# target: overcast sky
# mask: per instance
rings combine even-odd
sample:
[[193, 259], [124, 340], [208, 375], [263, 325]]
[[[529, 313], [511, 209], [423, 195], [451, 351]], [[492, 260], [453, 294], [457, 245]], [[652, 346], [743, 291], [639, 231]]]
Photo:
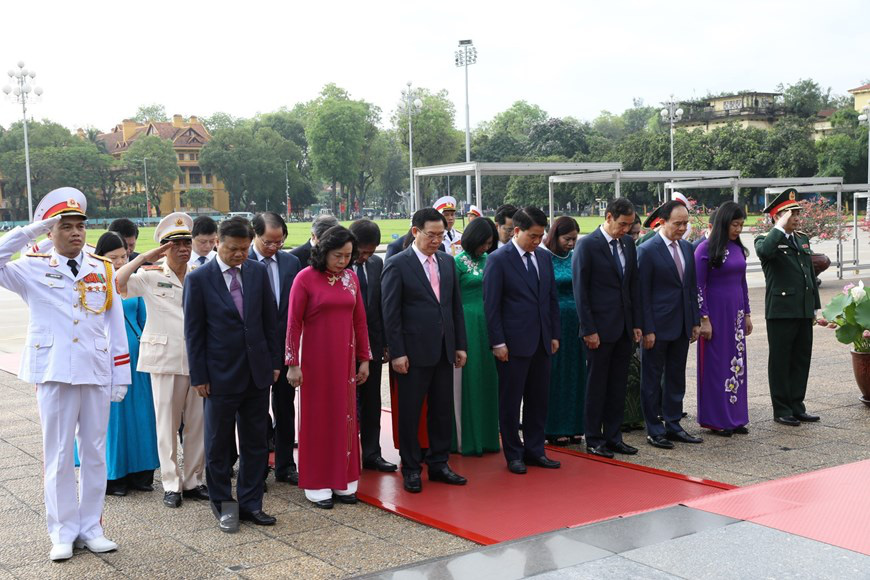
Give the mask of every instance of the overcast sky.
[[[32, 0], [3, 4], [0, 34], [0, 76], [21, 60], [37, 72], [36, 83], [46, 91], [40, 102], [32, 104], [30, 116], [55, 120], [73, 129], [90, 125], [106, 131], [146, 103], [164, 103], [168, 114], [208, 116], [218, 110], [245, 117], [312, 99], [326, 82], [334, 82], [352, 94], [382, 107], [386, 125], [407, 81], [434, 90], [447, 89], [457, 106], [457, 126], [464, 127], [464, 76], [454, 65], [453, 54], [459, 39], [472, 38], [480, 58], [469, 70], [472, 127], [521, 99], [537, 104], [553, 116], [572, 116], [589, 121], [604, 109], [621, 113], [636, 97], [657, 105], [672, 93], [680, 100], [715, 92], [748, 89], [771, 92], [779, 84], [810, 77], [841, 95], [870, 76], [870, 3], [865, 0], [664, 2], [604, 0], [570, 2], [380, 1], [323, 0], [286, 2], [115, 1], [51, 2]], [[0, 99], [0, 126], [20, 119], [20, 107]]]

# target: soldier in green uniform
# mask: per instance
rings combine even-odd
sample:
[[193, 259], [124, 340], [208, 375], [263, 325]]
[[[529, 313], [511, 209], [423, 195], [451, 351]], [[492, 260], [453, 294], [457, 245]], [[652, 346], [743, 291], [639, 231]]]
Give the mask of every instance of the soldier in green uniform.
[[648, 230], [648, 231], [636, 240], [636, 246], [639, 246], [657, 234], [659, 226], [664, 222], [659, 216], [659, 212], [661, 205], [653, 210], [643, 223], [643, 227]]
[[815, 275], [811, 261], [811, 252], [808, 236], [796, 230], [801, 206], [797, 203], [798, 195], [796, 189], [786, 189], [764, 209], [776, 223], [769, 233], [756, 237], [755, 250], [761, 261], [766, 283], [765, 294], [765, 312], [769, 347], [768, 378], [775, 422], [796, 427], [802, 423], [818, 421], [819, 417], [807, 413], [804, 403], [812, 352], [813, 330], [817, 312], [821, 307]]

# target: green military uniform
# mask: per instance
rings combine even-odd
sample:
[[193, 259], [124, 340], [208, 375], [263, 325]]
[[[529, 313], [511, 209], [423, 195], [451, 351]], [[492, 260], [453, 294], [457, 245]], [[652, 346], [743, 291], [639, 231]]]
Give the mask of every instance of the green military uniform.
[[[811, 251], [808, 237], [800, 232], [794, 231], [790, 239], [782, 229], [774, 228], [768, 234], [759, 236], [755, 239], [755, 250], [761, 261], [766, 283], [765, 294], [765, 312], [769, 347], [768, 378], [774, 417], [785, 417], [798, 415], [806, 413], [804, 402], [811, 359], [815, 311], [821, 308], [819, 293], [811, 259]], [[777, 213], [795, 207], [782, 207], [781, 196], [791, 196], [791, 202], [795, 200], [793, 190], [787, 190], [771, 204], [773, 211], [764, 210], [773, 216]]]
[[639, 246], [653, 237], [657, 234], [657, 228], [663, 221], [659, 216], [660, 210], [662, 206], [659, 206], [652, 211], [643, 223], [643, 227], [648, 230], [646, 233], [639, 237], [636, 242], [636, 246]]
[[642, 244], [655, 236], [659, 231], [655, 229], [652, 229], [647, 232], [638, 238], [636, 242], [636, 246], [640, 246]]

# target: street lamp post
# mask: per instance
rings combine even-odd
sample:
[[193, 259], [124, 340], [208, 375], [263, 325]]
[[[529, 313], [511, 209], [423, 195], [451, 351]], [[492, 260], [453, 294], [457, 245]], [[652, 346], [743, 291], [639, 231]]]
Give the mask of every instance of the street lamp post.
[[[863, 113], [858, 118], [859, 122], [864, 123], [868, 126], [868, 172], [867, 183], [870, 183], [870, 103], [863, 108]], [[857, 216], [857, 200], [854, 200], [854, 211]], [[868, 199], [867, 214], [870, 214], [870, 199]], [[856, 237], [856, 244], [857, 242], [857, 235]]]
[[289, 170], [288, 168], [289, 160], [285, 160], [285, 195], [286, 215], [288, 222], [290, 219], [291, 207], [289, 187]]
[[674, 172], [674, 127], [675, 123], [680, 121], [684, 113], [683, 109], [678, 107], [678, 103], [673, 100], [673, 95], [671, 95], [671, 101], [664, 103], [665, 107], [660, 112], [662, 122], [669, 123], [670, 131], [670, 170]]
[[409, 188], [411, 208], [411, 214], [422, 206], [422, 200], [418, 200], [415, 185], [414, 174], [413, 170], [414, 166], [413, 161], [413, 138], [412, 119], [414, 114], [422, 108], [422, 101], [418, 98], [413, 97], [412, 85], [411, 81], [408, 81], [405, 93], [406, 111], [408, 118], [409, 148]]
[[[8, 75], [12, 84], [3, 87], [3, 92], [13, 100], [21, 104], [22, 112], [25, 157], [26, 185], [28, 204], [28, 215], [29, 221], [33, 221], [33, 210], [31, 180], [27, 123], [27, 104], [28, 100], [42, 95], [43, 91], [41, 87], [33, 87], [30, 83], [36, 76], [35, 71], [25, 68], [23, 60], [17, 63], [18, 70], [9, 70]], [[35, 97], [30, 97], [31, 91]]]
[[143, 156], [144, 174], [144, 178], [146, 205], [146, 218], [151, 218], [151, 208], [149, 192], [148, 186], [147, 163], [148, 158]]
[[[473, 45], [472, 40], [459, 40], [459, 49], [455, 51], [455, 66], [464, 68], [465, 76], [465, 118], [466, 122], [465, 137], [465, 148], [466, 162], [470, 162], [470, 125], [469, 102], [468, 77], [468, 66], [477, 62], [477, 49]], [[471, 175], [466, 175], [466, 201], [470, 205], [472, 200], [471, 193]]]

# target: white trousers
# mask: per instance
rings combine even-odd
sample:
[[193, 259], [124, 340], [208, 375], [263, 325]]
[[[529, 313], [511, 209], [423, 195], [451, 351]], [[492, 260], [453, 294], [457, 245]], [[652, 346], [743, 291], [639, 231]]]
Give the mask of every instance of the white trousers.
[[333, 493], [337, 495], [349, 495], [357, 492], [358, 481], [355, 481], [348, 483], [347, 488], [343, 490], [319, 489], [304, 489], [306, 499], [313, 502], [322, 501], [331, 498]]
[[[111, 386], [81, 385], [50, 382], [37, 384], [37, 399], [43, 434], [44, 468], [44, 498], [48, 530], [53, 544], [72, 543], [78, 538], [87, 540], [103, 536], [101, 521], [107, 481], [106, 450], [106, 437], [110, 406]], [[77, 435], [80, 466], [78, 493], [77, 495], [74, 456], [74, 444]]]
[[[189, 375], [151, 374], [152, 393], [155, 408], [158, 454], [160, 465], [162, 484], [165, 492], [178, 492], [195, 488], [205, 483], [204, 472], [205, 461], [204, 440], [204, 401], [190, 385]], [[184, 426], [183, 436], [184, 464], [184, 477], [177, 462], [178, 430], [183, 420]]]

